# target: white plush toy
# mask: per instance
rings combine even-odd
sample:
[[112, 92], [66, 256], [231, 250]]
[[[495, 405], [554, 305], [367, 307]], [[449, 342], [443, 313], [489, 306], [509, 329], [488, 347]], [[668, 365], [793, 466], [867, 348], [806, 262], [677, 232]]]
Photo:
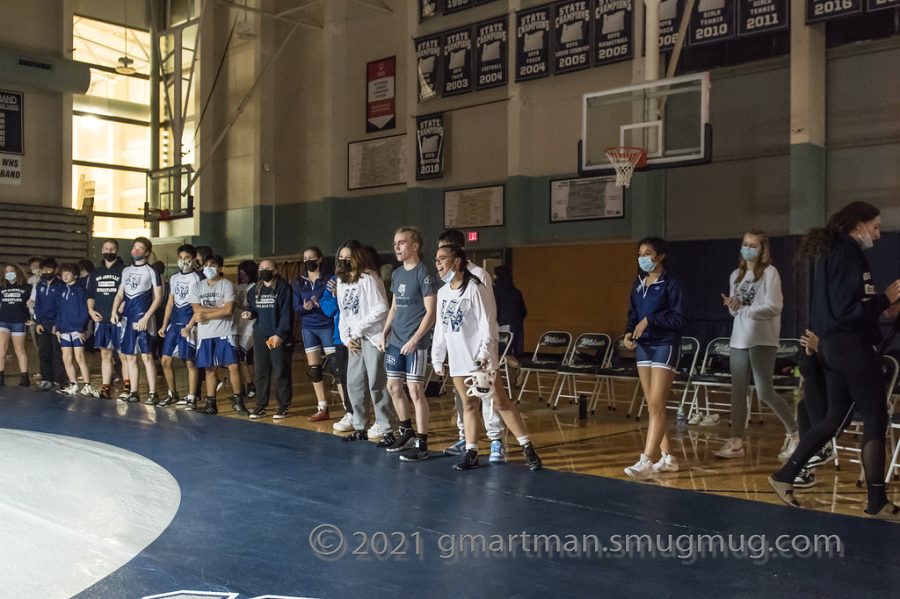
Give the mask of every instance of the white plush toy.
[[468, 386], [467, 393], [468, 397], [478, 397], [482, 399], [492, 399], [494, 392], [494, 387], [496, 376], [496, 370], [487, 367], [486, 363], [477, 360], [476, 365], [479, 368], [464, 380], [464, 384]]

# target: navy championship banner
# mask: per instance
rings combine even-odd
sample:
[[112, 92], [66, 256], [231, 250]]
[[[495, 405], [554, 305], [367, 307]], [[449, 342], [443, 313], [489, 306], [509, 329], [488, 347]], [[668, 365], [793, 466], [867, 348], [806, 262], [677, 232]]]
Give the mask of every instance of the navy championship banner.
[[593, 65], [597, 66], [616, 62], [632, 58], [633, 54], [633, 45], [631, 36], [633, 19], [633, 9], [631, 0], [597, 0], [593, 15], [594, 47]]
[[444, 32], [443, 57], [444, 63], [443, 95], [453, 95], [473, 91], [473, 44], [471, 27], [465, 27]]
[[866, 5], [866, 11], [870, 12], [900, 7], [900, 0], [867, 0]]
[[551, 8], [546, 5], [529, 10], [516, 12], [516, 42], [515, 81], [522, 81], [544, 77], [550, 75], [549, 37]]
[[24, 155], [23, 138], [23, 93], [0, 90], [0, 154], [13, 154]]
[[678, 39], [678, 32], [681, 16], [684, 11], [684, 0], [662, 0], [659, 9], [659, 50], [664, 51], [673, 49]]
[[588, 0], [577, 0], [573, 1], [556, 2], [553, 6], [554, 45], [553, 50], [553, 61], [554, 73], [560, 74], [583, 69], [591, 66], [591, 16]]
[[818, 22], [850, 15], [860, 14], [862, 11], [862, 0], [806, 0], [806, 23], [811, 23]]
[[416, 158], [416, 180], [421, 180], [439, 178], [443, 176], [443, 164], [444, 150], [443, 146], [444, 136], [444, 120], [442, 112], [416, 117], [416, 139], [417, 143]]
[[471, 8], [474, 4], [474, 0], [444, 0], [444, 14], [448, 14]]
[[438, 83], [441, 66], [442, 42], [440, 34], [416, 39], [414, 43], [417, 65], [418, 97], [419, 103], [437, 96], [439, 92]]
[[691, 16], [691, 20], [688, 31], [688, 44], [693, 45], [698, 45], [732, 39], [735, 35], [735, 0], [698, 0], [695, 11]]
[[743, 36], [786, 29], [789, 27], [789, 0], [738, 0], [738, 35]]
[[474, 26], [476, 59], [475, 64], [475, 81], [476, 89], [485, 89], [505, 85], [507, 81], [507, 53], [508, 19], [505, 15], [496, 19], [479, 23]]

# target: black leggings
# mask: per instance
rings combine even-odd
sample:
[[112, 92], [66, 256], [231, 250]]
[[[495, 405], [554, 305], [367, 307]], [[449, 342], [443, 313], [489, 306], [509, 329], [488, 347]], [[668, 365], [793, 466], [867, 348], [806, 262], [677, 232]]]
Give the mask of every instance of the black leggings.
[[838, 333], [822, 337], [817, 355], [824, 374], [827, 399], [827, 411], [824, 418], [802, 435], [798, 447], [784, 467], [773, 475], [775, 480], [791, 483], [809, 459], [839, 431], [851, 409], [856, 409], [862, 417], [864, 425], [862, 451], [862, 460], [866, 478], [870, 513], [876, 512], [887, 503], [885, 488], [885, 437], [887, 422], [887, 410], [885, 380], [879, 357], [871, 344], [855, 333]]
[[814, 426], [825, 418], [828, 406], [826, 393], [825, 374], [815, 354], [811, 357], [804, 353], [801, 358], [800, 369], [803, 379], [803, 396], [797, 407], [797, 419], [800, 436], [804, 435]]

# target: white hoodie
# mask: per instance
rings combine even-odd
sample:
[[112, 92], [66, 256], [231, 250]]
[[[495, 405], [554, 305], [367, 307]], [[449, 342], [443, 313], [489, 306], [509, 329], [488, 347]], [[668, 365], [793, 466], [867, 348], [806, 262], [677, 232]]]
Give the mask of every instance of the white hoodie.
[[734, 319], [734, 324], [730, 342], [731, 348], [746, 349], [756, 346], [778, 346], [783, 302], [780, 276], [777, 269], [769, 264], [758, 281], [753, 281], [754, 275], [752, 270], [748, 270], [741, 281], [736, 280], [739, 272], [737, 268], [730, 276], [730, 295], [740, 299], [742, 305], [737, 311], [729, 310]]
[[441, 365], [449, 354], [449, 376], [467, 376], [476, 370], [475, 359], [487, 360], [491, 368], [496, 368], [498, 364], [498, 328], [496, 316], [496, 305], [486, 285], [477, 283], [477, 278], [472, 278], [464, 291], [451, 289], [450, 285], [443, 285], [437, 293], [437, 315], [432, 346], [432, 364]]
[[383, 330], [388, 310], [387, 295], [382, 281], [364, 272], [356, 283], [345, 283], [338, 277], [337, 288], [337, 300], [340, 311], [339, 329], [342, 340], [348, 342], [353, 339], [364, 338], [377, 347], [383, 343]]

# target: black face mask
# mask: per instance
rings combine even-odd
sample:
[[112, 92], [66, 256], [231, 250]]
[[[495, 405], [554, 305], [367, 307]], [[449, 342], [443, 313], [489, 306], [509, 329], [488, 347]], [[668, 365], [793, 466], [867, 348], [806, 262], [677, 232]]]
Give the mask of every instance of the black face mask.
[[41, 276], [41, 280], [45, 281], [49, 281], [53, 279], [55, 276], [54, 274], [42, 274]]
[[338, 264], [341, 269], [344, 273], [349, 273], [352, 268], [352, 264], [351, 260], [347, 259], [338, 260]]
[[305, 263], [306, 270], [309, 272], [314, 272], [318, 270], [319, 265], [317, 260], [306, 260]]
[[102, 254], [103, 259], [108, 262], [114, 262], [117, 258], [117, 254], [115, 253], [106, 253]]
[[264, 282], [270, 282], [274, 277], [274, 272], [271, 270], [259, 270], [259, 279]]

